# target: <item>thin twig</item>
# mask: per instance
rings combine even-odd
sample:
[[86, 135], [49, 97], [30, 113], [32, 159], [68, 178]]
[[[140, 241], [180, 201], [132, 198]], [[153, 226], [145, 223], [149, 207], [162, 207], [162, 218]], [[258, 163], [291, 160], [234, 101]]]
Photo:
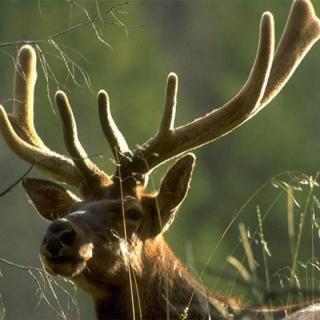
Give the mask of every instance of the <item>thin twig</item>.
[[99, 13], [92, 18], [80, 23], [73, 25], [68, 28], [49, 35], [41, 39], [33, 40], [21, 40], [5, 42], [0, 43], [0, 48], [12, 46], [19, 46], [28, 44], [31, 45], [39, 44], [44, 43], [48, 43], [49, 41], [66, 34], [82, 28], [88, 26], [101, 22], [101, 17], [106, 15], [112, 12], [115, 8], [123, 6], [128, 4], [130, 2], [128, 1], [124, 1], [126, 2], [119, 3], [112, 6], [101, 13]]
[[30, 275], [34, 280], [37, 283], [39, 291], [40, 291], [41, 296], [45, 301], [51, 310], [57, 314], [57, 316], [61, 316], [59, 317], [64, 318], [62, 314], [52, 305], [46, 296], [41, 286], [39, 281], [35, 275], [33, 274], [31, 270], [28, 270], [28, 272]]
[[[65, 319], [70, 318], [65, 315], [62, 306], [57, 295], [54, 290], [53, 285], [59, 289], [63, 294], [67, 296], [68, 300], [72, 302], [76, 309], [77, 315], [79, 319], [79, 311], [77, 303], [76, 298], [71, 294], [56, 281], [52, 275], [51, 275], [43, 269], [31, 266], [27, 266], [16, 263], [0, 257], [0, 262], [9, 266], [15, 268], [25, 271], [27, 271], [30, 276], [34, 279], [37, 285], [40, 294], [40, 298], [44, 300], [51, 310], [52, 310], [61, 318]], [[48, 283], [51, 292], [60, 311], [54, 307], [46, 296], [45, 293], [45, 283]], [[44, 286], [42, 287], [39, 280], [36, 275], [36, 274], [41, 277], [44, 283]], [[70, 307], [67, 311], [69, 312]], [[0, 305], [1, 307], [1, 300]]]
[[[61, 315], [63, 319], [67, 320], [67, 318], [65, 314], [59, 299], [54, 289], [54, 288], [51, 283], [51, 276], [50, 278], [47, 272], [46, 272], [44, 273], [48, 284], [52, 294], [59, 309], [60, 309]], [[43, 262], [40, 258], [40, 260], [42, 264], [43, 269], [44, 267]]]
[[30, 173], [34, 166], [34, 164], [32, 164], [24, 174], [17, 180], [11, 185], [5, 189], [5, 190], [0, 193], [0, 197], [1, 197], [8, 193], [15, 187]]
[[29, 271], [30, 270], [38, 272], [44, 272], [43, 269], [35, 267], [30, 266], [26, 266], [15, 263], [3, 258], [0, 258], [0, 262], [7, 265], [20, 269]]

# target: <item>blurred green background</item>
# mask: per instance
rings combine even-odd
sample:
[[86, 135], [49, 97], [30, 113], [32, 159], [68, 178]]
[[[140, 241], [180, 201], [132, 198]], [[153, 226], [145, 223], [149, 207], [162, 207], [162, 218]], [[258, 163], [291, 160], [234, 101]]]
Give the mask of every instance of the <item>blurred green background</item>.
[[[254, 58], [258, 40], [259, 20], [263, 11], [269, 10], [275, 14], [277, 40], [280, 36], [290, 7], [291, 1], [222, 1], [136, 1], [114, 8], [114, 15], [106, 14], [96, 24], [103, 38], [112, 48], [101, 42], [90, 24], [54, 39], [59, 49], [47, 43], [40, 43], [41, 55], [45, 58], [50, 79], [46, 81], [45, 72], [38, 62], [38, 79], [35, 96], [36, 126], [40, 135], [52, 149], [64, 153], [59, 120], [48, 98], [53, 99], [55, 90], [62, 89], [67, 91], [77, 118], [80, 138], [89, 153], [98, 164], [110, 173], [114, 170], [110, 152], [98, 124], [96, 94], [101, 87], [109, 92], [114, 118], [132, 147], [142, 143], [156, 132], [162, 109], [166, 77], [171, 70], [179, 75], [179, 89], [177, 111], [177, 125], [183, 124], [221, 105], [233, 96], [246, 80]], [[320, 135], [319, 130], [320, 108], [320, 47], [316, 44], [285, 88], [269, 106], [251, 121], [229, 135], [195, 152], [198, 160], [189, 194], [166, 237], [176, 253], [196, 274], [200, 274], [211, 255], [211, 260], [202, 277], [204, 283], [213, 290], [250, 301], [255, 301], [251, 290], [227, 280], [220, 274], [221, 269], [236, 277], [237, 271], [225, 261], [229, 255], [242, 259], [244, 251], [240, 241], [238, 225], [243, 222], [248, 230], [257, 264], [257, 276], [264, 284], [266, 267], [263, 261], [263, 240], [253, 234], [258, 225], [258, 211], [268, 215], [263, 222], [264, 239], [271, 255], [267, 257], [268, 273], [274, 285], [287, 284], [291, 261], [288, 227], [287, 191], [294, 175], [284, 175], [270, 183], [271, 178], [283, 172], [296, 170], [315, 177], [320, 165]], [[119, 3], [108, 1], [0, 1], [0, 42], [41, 39], [87, 20], [86, 11], [92, 17]], [[19, 185], [0, 199], [0, 257], [25, 266], [40, 266], [38, 250], [46, 226], [29, 203], [22, 189]], [[56, 315], [41, 297], [37, 283], [27, 271], [0, 262], [0, 320], [5, 307], [4, 319], [56, 319]], [[298, 267], [301, 272], [299, 280], [302, 287], [317, 289], [319, 242], [318, 230], [319, 212], [317, 205], [317, 188], [310, 194], [310, 184], [299, 181], [294, 182], [297, 203], [293, 212], [296, 230], [295, 241], [299, 230], [300, 213], [305, 212]], [[0, 67], [1, 73], [0, 102], [8, 111], [11, 107], [13, 73], [14, 67], [13, 60], [19, 46], [0, 47]], [[10, 185], [27, 170], [28, 165], [14, 155], [0, 138], [0, 192]], [[93, 305], [88, 296], [80, 290], [76, 293], [80, 309], [80, 319], [94, 319]], [[220, 243], [219, 240], [237, 212], [241, 212]], [[159, 185], [160, 177], [166, 168], [161, 168], [153, 177], [155, 185]], [[45, 292], [52, 304], [56, 303], [48, 285]], [[67, 309], [67, 299], [62, 293], [61, 302]], [[83, 71], [90, 79], [90, 87], [86, 85]], [[320, 2], [314, 1], [316, 11], [320, 12]], [[38, 176], [34, 169], [30, 176]]]

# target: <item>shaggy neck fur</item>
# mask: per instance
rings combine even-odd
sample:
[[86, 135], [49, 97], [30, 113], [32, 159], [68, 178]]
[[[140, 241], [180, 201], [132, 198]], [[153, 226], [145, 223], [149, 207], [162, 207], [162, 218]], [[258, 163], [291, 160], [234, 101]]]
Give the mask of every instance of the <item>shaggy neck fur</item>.
[[[209, 319], [216, 320], [221, 319], [244, 320], [253, 319], [257, 320], [269, 318], [275, 319], [301, 319], [295, 317], [295, 312], [290, 318], [286, 318], [287, 314], [284, 309], [269, 310], [265, 309], [254, 310], [247, 306], [240, 306], [221, 297], [215, 296], [198, 283], [175, 256], [161, 236], [156, 239], [147, 241], [141, 246], [140, 259], [136, 257], [130, 258], [132, 288], [130, 288], [129, 271], [120, 270], [119, 274], [126, 274], [125, 278], [117, 277], [111, 281], [101, 277], [97, 277], [90, 273], [74, 279], [80, 287], [91, 293], [94, 299], [97, 317], [99, 319], [133, 319], [135, 314], [135, 319]], [[289, 314], [306, 306], [299, 305], [285, 308]]]
[[[136, 265], [132, 265], [132, 270], [134, 274], [132, 277], [133, 295], [131, 294], [129, 277], [122, 285], [110, 287], [108, 288], [109, 294], [102, 298], [95, 299], [96, 310], [98, 319], [133, 319], [133, 311], [137, 319], [206, 319], [210, 313], [212, 319], [222, 319], [231, 309], [226, 303], [219, 299], [208, 295], [205, 288], [199, 285], [182, 265], [162, 238], [157, 238], [159, 239], [146, 241], [143, 246], [142, 259], [141, 264]], [[132, 295], [134, 304], [134, 312], [132, 305]], [[144, 269], [139, 269], [142, 265]]]

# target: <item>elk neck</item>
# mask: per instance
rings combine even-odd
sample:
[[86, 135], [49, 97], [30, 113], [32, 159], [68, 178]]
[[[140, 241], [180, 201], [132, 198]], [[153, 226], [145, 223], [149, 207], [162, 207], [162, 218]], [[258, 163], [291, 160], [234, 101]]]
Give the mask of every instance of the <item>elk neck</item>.
[[[93, 279], [93, 275], [85, 274], [86, 280], [81, 276], [75, 279], [78, 285], [90, 292], [94, 299], [96, 311], [98, 319], [129, 319], [133, 318], [133, 305], [136, 319], [165, 319], [169, 317], [171, 319], [182, 319], [184, 314], [190, 319], [201, 319], [207, 317], [209, 313], [212, 319], [221, 319], [224, 312], [230, 312], [231, 308], [228, 303], [221, 298], [212, 296], [204, 287], [199, 284], [177, 258], [161, 235], [156, 238], [145, 241], [141, 249], [141, 254], [140, 258], [134, 259], [130, 259], [131, 280], [129, 280], [129, 271], [120, 273], [126, 277], [111, 282], [107, 277], [100, 276]], [[88, 279], [91, 275], [90, 283], [88, 283]]]

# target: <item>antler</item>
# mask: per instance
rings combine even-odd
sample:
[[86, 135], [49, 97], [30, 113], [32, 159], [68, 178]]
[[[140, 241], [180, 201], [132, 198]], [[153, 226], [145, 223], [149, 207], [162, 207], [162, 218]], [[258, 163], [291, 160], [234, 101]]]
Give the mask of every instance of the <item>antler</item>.
[[[264, 13], [261, 20], [259, 44], [255, 60], [249, 78], [238, 94], [223, 106], [183, 126], [175, 128], [174, 123], [178, 80], [174, 72], [168, 75], [164, 109], [159, 129], [155, 137], [149, 140], [132, 153], [123, 136], [116, 126], [111, 114], [108, 95], [105, 91], [100, 91], [98, 95], [99, 115], [103, 131], [119, 164], [118, 169], [113, 181], [121, 175], [122, 180], [134, 181], [133, 185], [146, 182], [147, 174], [160, 164], [172, 158], [199, 147], [227, 134], [248, 120], [256, 114], [272, 100], [284, 86], [300, 62], [320, 36], [320, 23], [309, 0], [296, 0], [293, 5], [284, 31], [274, 56], [274, 25], [271, 13]], [[60, 91], [55, 95], [63, 126], [65, 145], [72, 158], [67, 158], [50, 150], [42, 141], [35, 130], [33, 122], [33, 99], [36, 76], [36, 55], [31, 46], [23, 46], [19, 52], [17, 62], [14, 96], [13, 112], [8, 116], [0, 104], [0, 129], [8, 145], [17, 155], [58, 179], [80, 188], [85, 195], [98, 193], [111, 182], [109, 176], [98, 168], [94, 163], [90, 161], [78, 138], [76, 125], [73, 114], [66, 95]]]
[[164, 110], [159, 129], [155, 137], [146, 142], [134, 152], [133, 158], [125, 169], [127, 175], [143, 176], [162, 163], [173, 157], [177, 156], [208, 143], [227, 134], [248, 120], [256, 114], [274, 98], [286, 83], [303, 58], [320, 36], [320, 23], [314, 12], [312, 5], [309, 0], [296, 0], [293, 5], [284, 31], [278, 46], [275, 56], [273, 55], [274, 47], [274, 37], [273, 16], [268, 12], [263, 14], [261, 21], [259, 45], [255, 61], [248, 80], [238, 94], [223, 106], [181, 127], [174, 128], [175, 109], [178, 79], [176, 75], [172, 73], [168, 76]]
[[60, 91], [56, 93], [56, 99], [60, 114], [63, 126], [65, 144], [72, 158], [68, 158], [51, 150], [46, 146], [38, 135], [34, 127], [33, 115], [34, 93], [34, 89], [36, 81], [36, 54], [32, 46], [26, 45], [19, 50], [16, 67], [16, 71], [13, 97], [13, 112], [8, 115], [0, 104], [0, 129], [8, 145], [18, 156], [59, 180], [75, 186], [79, 188], [86, 194], [94, 192], [96, 187], [107, 185], [110, 181], [109, 177], [93, 163], [88, 158], [78, 139], [76, 125], [73, 114], [66, 95]]

